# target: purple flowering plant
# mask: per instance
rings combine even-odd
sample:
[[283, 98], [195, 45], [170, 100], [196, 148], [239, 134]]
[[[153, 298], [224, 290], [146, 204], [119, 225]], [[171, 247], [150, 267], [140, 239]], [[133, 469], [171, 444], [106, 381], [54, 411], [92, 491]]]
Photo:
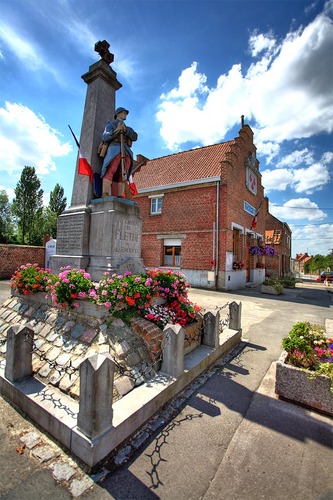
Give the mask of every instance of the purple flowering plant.
[[278, 253], [274, 248], [269, 246], [270, 245], [256, 245], [254, 246], [250, 246], [249, 249], [250, 255], [255, 256], [253, 255], [264, 256], [274, 256], [278, 254]]

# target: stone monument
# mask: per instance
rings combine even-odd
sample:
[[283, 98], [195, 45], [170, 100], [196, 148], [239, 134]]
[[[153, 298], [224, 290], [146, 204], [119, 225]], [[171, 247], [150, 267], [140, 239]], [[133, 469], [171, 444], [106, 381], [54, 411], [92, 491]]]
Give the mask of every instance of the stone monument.
[[[53, 273], [58, 273], [62, 267], [69, 266], [76, 268], [85, 269], [90, 273], [93, 280], [99, 280], [105, 271], [120, 273], [127, 271], [137, 274], [145, 273], [145, 269], [141, 256], [141, 246], [142, 222], [137, 203], [131, 200], [110, 196], [103, 198], [94, 198], [93, 185], [89, 176], [80, 174], [76, 167], [71, 203], [70, 207], [59, 216], [58, 221], [56, 255], [50, 256], [50, 265]], [[109, 51], [109, 44], [106, 40], [96, 43], [95, 50], [102, 57], [99, 61], [89, 67], [89, 71], [81, 77], [88, 86], [86, 97], [80, 139], [80, 152], [84, 151], [85, 157], [92, 167], [95, 174], [101, 174], [102, 160], [98, 155], [98, 147], [101, 141], [101, 136], [107, 121], [113, 118], [115, 109], [115, 92], [122, 87], [115, 72], [110, 65], [115, 58]]]

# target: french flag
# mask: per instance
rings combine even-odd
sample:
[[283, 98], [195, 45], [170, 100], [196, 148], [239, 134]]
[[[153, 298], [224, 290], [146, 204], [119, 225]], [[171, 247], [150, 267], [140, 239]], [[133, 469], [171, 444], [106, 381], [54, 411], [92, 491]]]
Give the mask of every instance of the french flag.
[[83, 151], [70, 125], [68, 125], [69, 128], [72, 134], [77, 146], [79, 150], [78, 172], [78, 173], [82, 175], [89, 176], [91, 182], [93, 183], [94, 179], [94, 173], [92, 167], [86, 158], [86, 156]]

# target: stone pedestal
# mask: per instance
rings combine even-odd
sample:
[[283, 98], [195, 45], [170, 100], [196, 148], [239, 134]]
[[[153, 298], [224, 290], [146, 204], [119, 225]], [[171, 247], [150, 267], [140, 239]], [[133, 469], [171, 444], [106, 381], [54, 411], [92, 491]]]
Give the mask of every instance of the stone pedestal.
[[128, 271], [134, 274], [143, 274], [145, 270], [141, 256], [142, 224], [137, 203], [129, 200], [109, 196], [105, 198], [92, 200], [88, 207], [73, 207], [62, 214], [59, 218], [58, 225], [57, 254], [50, 258], [52, 273], [59, 273], [61, 267], [65, 267], [69, 265], [74, 268], [86, 269], [90, 273], [93, 280], [98, 281], [106, 271], [110, 272], [121, 273]]
[[134, 274], [141, 274], [146, 271], [141, 258], [142, 222], [137, 203], [124, 199], [112, 197], [103, 198], [94, 200], [90, 203], [91, 219], [89, 243], [89, 254], [90, 258], [87, 270], [91, 275], [93, 279], [99, 279], [105, 271], [121, 273], [128, 271]]

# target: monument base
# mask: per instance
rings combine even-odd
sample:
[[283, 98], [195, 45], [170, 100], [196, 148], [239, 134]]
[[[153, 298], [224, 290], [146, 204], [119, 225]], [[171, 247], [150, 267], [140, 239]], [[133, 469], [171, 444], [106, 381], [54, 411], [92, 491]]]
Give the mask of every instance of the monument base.
[[87, 207], [72, 207], [61, 215], [58, 220], [57, 253], [50, 258], [51, 269], [54, 274], [58, 273], [62, 267], [70, 266], [74, 268], [84, 269], [89, 272], [93, 280], [98, 281], [105, 272], [118, 273], [130, 272], [134, 274], [143, 274], [146, 270], [141, 257], [142, 227], [142, 221], [137, 203], [127, 199], [110, 196], [92, 200]]

